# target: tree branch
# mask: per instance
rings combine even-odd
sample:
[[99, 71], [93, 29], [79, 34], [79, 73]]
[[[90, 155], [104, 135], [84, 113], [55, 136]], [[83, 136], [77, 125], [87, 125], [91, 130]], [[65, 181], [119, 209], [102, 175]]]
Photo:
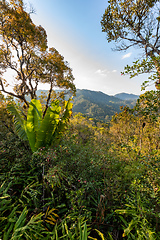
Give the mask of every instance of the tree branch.
[[45, 109], [43, 115], [43, 119], [49, 106], [49, 102], [51, 97], [51, 95], [53, 88], [53, 82], [50, 78], [51, 82], [50, 80], [51, 83], [49, 92], [47, 100]]
[[10, 92], [6, 90], [5, 89], [2, 81], [0, 78], [0, 84], [2, 88], [0, 91], [1, 91], [12, 96], [24, 101], [26, 104], [28, 108], [29, 106], [29, 105], [24, 96], [22, 95], [17, 95], [12, 92]]

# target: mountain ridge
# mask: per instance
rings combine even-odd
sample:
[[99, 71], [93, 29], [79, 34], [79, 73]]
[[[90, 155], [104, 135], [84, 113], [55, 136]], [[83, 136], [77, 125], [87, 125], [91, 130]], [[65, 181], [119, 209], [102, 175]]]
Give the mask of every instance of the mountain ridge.
[[[113, 96], [108, 95], [100, 91], [96, 91], [84, 89], [77, 89], [76, 92], [76, 96], [73, 97], [73, 108], [72, 110], [74, 114], [79, 113], [81, 113], [86, 116], [99, 120], [106, 122], [110, 121], [113, 115], [120, 112], [120, 107], [128, 105], [131, 109], [136, 103], [136, 101], [138, 97], [138, 95], [131, 94], [125, 93], [120, 93]], [[48, 90], [38, 90], [37, 92], [37, 96], [41, 96], [41, 92], [45, 93]], [[69, 95], [70, 94], [66, 95], [66, 99], [69, 99]], [[60, 92], [60, 90], [56, 90], [56, 92]], [[132, 99], [127, 99], [130, 97]], [[123, 98], [128, 98], [124, 100]]]
[[91, 117], [95, 119], [104, 121], [105, 122], [110, 121], [113, 115], [120, 112], [120, 107], [122, 106], [126, 106], [126, 105], [132, 108], [136, 103], [138, 96], [133, 94], [129, 94], [125, 93], [125, 97], [128, 98], [131, 97], [131, 99], [124, 100], [120, 98], [124, 97], [123, 94], [118, 94], [119, 98], [115, 96], [111, 96], [104, 93], [100, 91], [95, 91], [84, 89], [77, 89], [76, 93], [76, 97], [74, 97], [73, 109], [73, 113], [77, 113], [79, 112], [87, 116]]
[[140, 95], [131, 94], [123, 92], [121, 93], [115, 94], [114, 96], [123, 100], [129, 100], [136, 99], [137, 100], [139, 96]]

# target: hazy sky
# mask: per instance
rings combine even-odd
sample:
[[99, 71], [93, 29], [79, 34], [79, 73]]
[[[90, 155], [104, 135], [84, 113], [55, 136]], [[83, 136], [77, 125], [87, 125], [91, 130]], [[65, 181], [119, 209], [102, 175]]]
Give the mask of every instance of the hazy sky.
[[[122, 76], [121, 72], [126, 64], [131, 64], [139, 54], [138, 50], [131, 49], [126, 52], [116, 52], [111, 50], [115, 45], [107, 42], [105, 33], [102, 33], [100, 21], [107, 5], [108, 0], [31, 0], [27, 0], [24, 2], [28, 2], [33, 6], [37, 13], [31, 15], [33, 21], [36, 25], [40, 25], [46, 29], [48, 37], [48, 41], [49, 47], [55, 47], [70, 65], [73, 70], [73, 74], [75, 78], [75, 82], [76, 88], [100, 91], [110, 95], [122, 92], [141, 94], [141, 83], [148, 78], [144, 75], [131, 79], [127, 76]], [[154, 84], [149, 89], [154, 89]]]

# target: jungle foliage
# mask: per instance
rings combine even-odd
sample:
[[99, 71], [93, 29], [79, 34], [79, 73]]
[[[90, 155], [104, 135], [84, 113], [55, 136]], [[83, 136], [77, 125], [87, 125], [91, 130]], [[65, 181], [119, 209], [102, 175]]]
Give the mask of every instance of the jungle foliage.
[[[54, 86], [70, 90], [74, 94], [75, 88], [71, 69], [60, 54], [53, 48], [47, 50], [47, 40], [45, 30], [40, 26], [35, 26], [30, 17], [31, 12], [27, 14], [22, 0], [0, 0], [0, 31], [1, 41], [0, 58], [1, 76], [0, 80], [1, 92], [8, 93], [6, 97], [0, 93], [0, 204], [0, 239], [7, 240], [34, 240], [38, 239], [55, 240], [85, 240], [89, 239], [114, 240], [124, 239], [155, 240], [160, 239], [160, 134], [160, 91], [151, 91], [141, 95], [132, 109], [127, 106], [121, 108], [121, 112], [114, 115], [111, 121], [107, 124], [79, 114], [71, 117], [72, 106], [70, 99], [66, 101], [52, 96]], [[142, 40], [143, 19], [147, 18], [152, 8], [159, 1], [121, 1], [111, 0], [109, 8], [104, 15], [103, 24], [110, 23], [109, 40], [117, 40], [122, 36], [127, 37], [127, 27], [131, 30], [133, 24], [140, 27], [135, 29], [137, 36]], [[51, 84], [47, 99], [37, 100], [36, 91], [39, 82]], [[5, 73], [9, 68], [16, 72], [14, 92], [8, 92]], [[146, 50], [151, 61], [159, 59], [158, 51], [152, 59], [152, 45], [148, 46], [149, 40], [145, 39]], [[123, 13], [125, 22], [118, 22], [121, 7], [124, 11], [127, 5], [129, 11]], [[20, 102], [15, 103], [13, 97], [19, 98]], [[156, 41], [155, 48], [159, 41], [156, 37], [151, 37]], [[157, 34], [159, 33], [159, 22], [157, 26]], [[30, 100], [27, 100], [26, 96], [30, 96]], [[129, 10], [132, 6], [133, 13]], [[23, 107], [21, 101], [26, 104]], [[154, 23], [159, 21], [158, 17]]]
[[[160, 187], [159, 167], [160, 157], [160, 137], [159, 133], [160, 121], [159, 91], [151, 91], [141, 95], [133, 109], [123, 107], [120, 113], [113, 116], [110, 124], [100, 123], [91, 118], [86, 118], [80, 114], [71, 118], [59, 142], [55, 142], [51, 147], [45, 146], [39, 148], [32, 152], [28, 142], [17, 136], [13, 117], [8, 111], [7, 106], [11, 99], [1, 96], [2, 104], [0, 110], [0, 159], [1, 163], [0, 172], [0, 210], [1, 214], [0, 221], [0, 238], [5, 239], [99, 239], [160, 239], [160, 205], [159, 201]], [[29, 116], [32, 111], [29, 109]]]

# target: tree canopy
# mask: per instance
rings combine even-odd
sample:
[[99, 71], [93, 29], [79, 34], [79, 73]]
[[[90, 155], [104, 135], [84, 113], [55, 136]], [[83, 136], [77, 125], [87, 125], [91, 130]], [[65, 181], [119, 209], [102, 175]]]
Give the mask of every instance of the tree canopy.
[[108, 42], [114, 41], [116, 44], [115, 50], [122, 51], [128, 50], [131, 47], [137, 47], [142, 49], [142, 58], [137, 60], [138, 61], [133, 62], [133, 66], [125, 66], [125, 73], [129, 73], [131, 77], [135, 76], [142, 73], [148, 73], [153, 72], [153, 75], [149, 78], [157, 81], [157, 84], [160, 84], [160, 16], [160, 4], [158, 0], [111, 0], [107, 2], [110, 3], [106, 9], [101, 21], [102, 29], [103, 32], [106, 32]]
[[[48, 83], [50, 87], [46, 103], [46, 111], [48, 107], [54, 87], [57, 87], [63, 89], [67, 89], [73, 93], [75, 92], [74, 78], [72, 74], [72, 70], [69, 65], [55, 48], [48, 48], [47, 41], [47, 35], [45, 29], [41, 26], [36, 26], [31, 19], [31, 15], [32, 11], [27, 12], [23, 0], [9, 0], [11, 1], [1, 0], [0, 3], [0, 66], [0, 80], [1, 92], [9, 94], [25, 103], [26, 107], [30, 107], [26, 97], [28, 96], [32, 99], [37, 99], [36, 93], [39, 83]], [[8, 90], [8, 87], [11, 81], [9, 80], [14, 80], [14, 86], [13, 91]], [[13, 79], [8, 79], [8, 71], [13, 77]]]

